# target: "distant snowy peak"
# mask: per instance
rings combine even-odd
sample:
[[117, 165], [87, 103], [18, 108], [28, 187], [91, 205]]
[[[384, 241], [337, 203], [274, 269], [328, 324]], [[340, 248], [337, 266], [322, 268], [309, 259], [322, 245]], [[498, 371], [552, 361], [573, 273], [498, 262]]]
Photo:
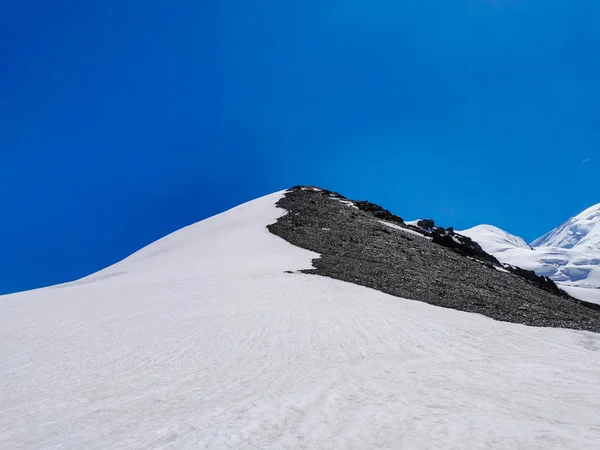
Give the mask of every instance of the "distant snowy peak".
[[589, 208], [548, 233], [542, 236], [531, 243], [532, 247], [553, 247], [569, 249], [574, 249], [582, 251], [600, 251], [600, 203]]
[[531, 247], [521, 238], [511, 234], [497, 227], [490, 225], [479, 225], [472, 228], [458, 232], [458, 233], [468, 237], [480, 244], [485, 251], [491, 254], [495, 254], [516, 248], [529, 249], [530, 251]]
[[526, 244], [524, 240], [494, 226], [488, 225], [480, 225], [457, 233], [471, 238], [487, 252], [493, 255], [502, 263], [534, 271], [537, 275], [549, 277], [572, 295], [580, 299], [600, 304], [600, 204], [587, 209], [564, 224], [533, 242], [531, 247]]

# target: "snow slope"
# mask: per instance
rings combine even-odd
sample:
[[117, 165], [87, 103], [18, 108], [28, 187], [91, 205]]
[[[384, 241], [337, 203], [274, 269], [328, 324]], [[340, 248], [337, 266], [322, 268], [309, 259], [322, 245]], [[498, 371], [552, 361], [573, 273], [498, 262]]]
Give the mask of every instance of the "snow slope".
[[525, 327], [391, 296], [337, 280], [287, 271], [308, 268], [316, 254], [294, 247], [264, 229], [284, 212], [274, 206], [281, 192], [254, 201], [174, 233], [100, 273], [74, 283], [0, 298], [0, 449], [189, 448], [235, 449], [244, 448], [302, 449], [429, 448], [597, 448], [600, 437], [600, 335], [587, 332]]
[[596, 251], [600, 252], [600, 203], [589, 208], [548, 233], [532, 242], [532, 247], [553, 247], [578, 250], [581, 251]]

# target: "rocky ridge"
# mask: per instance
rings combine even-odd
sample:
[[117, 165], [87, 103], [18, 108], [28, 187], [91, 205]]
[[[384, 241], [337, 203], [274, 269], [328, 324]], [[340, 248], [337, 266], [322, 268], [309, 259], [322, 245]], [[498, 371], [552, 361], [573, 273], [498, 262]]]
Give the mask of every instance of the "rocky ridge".
[[422, 220], [414, 224], [406, 224], [402, 218], [371, 202], [350, 200], [337, 193], [311, 186], [295, 186], [277, 204], [289, 212], [267, 228], [273, 233], [295, 245], [318, 253], [322, 256], [312, 262], [315, 268], [304, 272], [339, 279], [368, 287], [400, 297], [423, 301], [434, 305], [482, 314], [498, 320], [535, 326], [567, 328], [600, 332], [600, 306], [575, 299], [559, 289], [553, 281], [546, 277], [539, 277], [534, 272], [502, 264], [468, 237], [455, 233], [453, 229], [436, 226], [434, 220]]

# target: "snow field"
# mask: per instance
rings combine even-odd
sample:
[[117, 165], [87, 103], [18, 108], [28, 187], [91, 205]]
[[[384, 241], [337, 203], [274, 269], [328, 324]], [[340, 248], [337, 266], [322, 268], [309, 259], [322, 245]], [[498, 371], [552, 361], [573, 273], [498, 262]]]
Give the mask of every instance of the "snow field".
[[79, 282], [0, 298], [0, 448], [111, 448], [310, 449], [423, 448], [541, 448], [597, 448], [600, 442], [600, 334], [565, 330], [535, 328], [493, 321], [489, 318], [398, 298], [330, 278], [287, 272], [311, 267], [311, 260], [319, 255], [292, 246], [264, 228], [285, 212], [273, 206], [282, 192], [251, 202], [170, 235], [120, 263]]

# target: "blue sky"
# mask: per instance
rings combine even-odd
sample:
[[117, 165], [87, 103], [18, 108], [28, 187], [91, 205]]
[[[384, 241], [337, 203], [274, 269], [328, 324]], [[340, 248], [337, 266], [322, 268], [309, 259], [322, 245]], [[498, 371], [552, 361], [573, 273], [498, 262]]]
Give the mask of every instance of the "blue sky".
[[399, 1], [307, 0], [300, 2], [264, 1], [113, 1], [96, 2], [0, 0], [0, 294], [76, 279], [112, 263], [169, 232], [261, 195], [297, 184], [317, 184], [348, 196], [377, 202], [406, 218], [431, 217], [443, 225], [464, 228], [480, 223], [492, 223], [530, 240], [600, 200], [600, 4], [596, 1], [516, 0]]

